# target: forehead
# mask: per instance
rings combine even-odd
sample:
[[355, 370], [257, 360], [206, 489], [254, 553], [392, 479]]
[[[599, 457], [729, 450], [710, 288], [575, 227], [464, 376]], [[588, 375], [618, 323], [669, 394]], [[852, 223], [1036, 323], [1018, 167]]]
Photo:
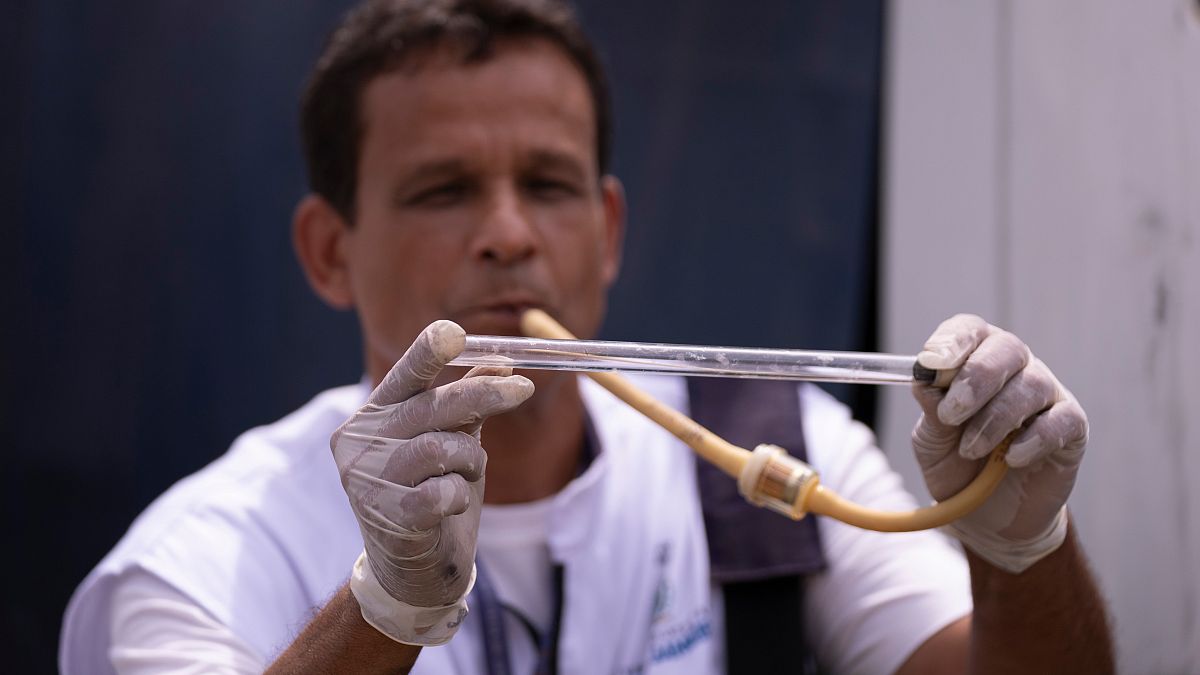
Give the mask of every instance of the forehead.
[[533, 151], [542, 150], [578, 155], [580, 159], [595, 163], [595, 122], [590, 91], [581, 71], [559, 46], [544, 39], [498, 41], [492, 54], [485, 60], [463, 63], [458, 54], [448, 49], [434, 51], [414, 64], [372, 79], [364, 90], [362, 112], [364, 127], [361, 158], [364, 162], [379, 153], [394, 154], [415, 162], [469, 150], [488, 149], [512, 140]]

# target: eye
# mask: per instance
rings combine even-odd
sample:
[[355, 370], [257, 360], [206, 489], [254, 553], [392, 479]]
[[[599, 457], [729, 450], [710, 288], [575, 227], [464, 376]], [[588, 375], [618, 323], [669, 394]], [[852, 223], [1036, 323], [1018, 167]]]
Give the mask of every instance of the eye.
[[542, 177], [536, 177], [525, 180], [525, 188], [533, 197], [544, 200], [551, 201], [570, 198], [579, 195], [579, 189], [571, 182], [554, 178]]
[[436, 185], [419, 191], [404, 201], [405, 206], [439, 207], [450, 206], [460, 203], [470, 195], [470, 185], [462, 181], [453, 181]]

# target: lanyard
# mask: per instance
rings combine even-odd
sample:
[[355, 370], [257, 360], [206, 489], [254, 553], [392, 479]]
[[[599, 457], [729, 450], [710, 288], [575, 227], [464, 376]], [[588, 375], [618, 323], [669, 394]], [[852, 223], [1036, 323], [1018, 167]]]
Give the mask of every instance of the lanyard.
[[535, 675], [558, 675], [558, 647], [563, 605], [563, 566], [556, 564], [552, 567], [553, 587], [553, 609], [550, 627], [541, 634], [528, 618], [514, 608], [505, 605], [500, 601], [483, 563], [476, 561], [476, 581], [473, 594], [481, 621], [485, 663], [488, 675], [513, 675], [504, 620], [505, 611], [511, 612], [525, 627], [531, 638], [538, 646], [538, 658], [534, 671]]
[[[530, 620], [517, 610], [502, 603], [482, 562], [476, 559], [476, 581], [472, 596], [482, 623], [484, 654], [488, 675], [513, 675], [503, 613], [510, 612], [522, 623], [530, 637], [538, 647], [538, 657], [533, 675], [558, 675], [558, 656], [564, 598], [564, 567], [560, 564], [552, 565], [552, 600], [553, 604], [551, 622], [545, 633], [540, 633]], [[584, 433], [579, 466], [575, 477], [581, 476], [597, 456], [600, 446], [599, 438], [590, 417], [584, 412]]]

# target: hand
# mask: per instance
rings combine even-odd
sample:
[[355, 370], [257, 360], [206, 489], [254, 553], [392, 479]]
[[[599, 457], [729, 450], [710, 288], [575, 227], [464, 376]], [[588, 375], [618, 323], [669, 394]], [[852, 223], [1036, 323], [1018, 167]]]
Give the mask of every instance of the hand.
[[919, 384], [912, 390], [923, 412], [912, 434], [913, 447], [931, 495], [940, 501], [958, 492], [981, 471], [988, 454], [1011, 432], [1020, 428], [1006, 456], [1010, 469], [995, 493], [975, 511], [947, 527], [949, 531], [980, 557], [1009, 572], [1019, 573], [1058, 548], [1066, 537], [1066, 500], [1073, 486], [1088, 437], [1087, 417], [1074, 397], [1020, 339], [974, 315], [958, 315], [942, 323], [925, 344], [917, 360], [928, 369], [960, 369], [946, 390]]
[[442, 368], [463, 350], [465, 332], [451, 321], [437, 321], [425, 329], [369, 397], [368, 402], [332, 435], [331, 446], [343, 485], [362, 532], [365, 547], [350, 581], [367, 622], [399, 642], [424, 645], [442, 644], [451, 638], [466, 613], [465, 597], [474, 581], [474, 559], [487, 456], [480, 444], [480, 426], [488, 416], [513, 409], [533, 394], [533, 385], [527, 378], [511, 375], [511, 369], [475, 368], [461, 380], [429, 390]]

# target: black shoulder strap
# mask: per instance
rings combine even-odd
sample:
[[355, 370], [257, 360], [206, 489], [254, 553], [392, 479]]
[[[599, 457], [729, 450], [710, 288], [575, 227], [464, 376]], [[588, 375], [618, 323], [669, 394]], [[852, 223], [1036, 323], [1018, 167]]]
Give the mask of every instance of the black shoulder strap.
[[[699, 460], [697, 470], [714, 579], [722, 583], [753, 580], [790, 575], [804, 575], [823, 569], [825, 565], [815, 520], [808, 518], [795, 522], [774, 512], [751, 505], [738, 493], [736, 482], [712, 465]], [[798, 391], [794, 382], [690, 378], [688, 382], [690, 413], [694, 419], [731, 443], [751, 450], [761, 443], [771, 443], [784, 448], [800, 460], [806, 459]]]
[[[775, 671], [782, 663], [801, 663], [796, 654], [802, 643], [802, 577], [825, 568], [817, 524], [811, 517], [796, 523], [774, 512], [749, 505], [737, 491], [736, 481], [704, 461], [697, 462], [697, 476], [708, 542], [712, 578], [723, 585], [728, 673]], [[783, 447], [802, 461], [806, 458], [798, 390], [794, 382], [692, 378], [688, 382], [691, 417], [733, 444], [750, 449], [764, 442]]]

